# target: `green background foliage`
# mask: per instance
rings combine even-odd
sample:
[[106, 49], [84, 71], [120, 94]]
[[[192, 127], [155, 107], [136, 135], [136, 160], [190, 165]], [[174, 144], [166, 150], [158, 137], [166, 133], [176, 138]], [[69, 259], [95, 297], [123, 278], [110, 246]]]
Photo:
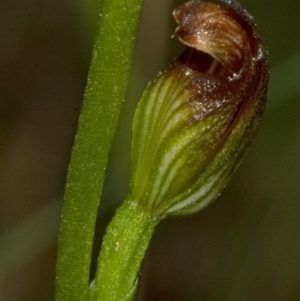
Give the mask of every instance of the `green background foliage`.
[[[166, 220], [159, 225], [152, 240], [144, 264], [138, 301], [182, 301], [189, 300], [222, 301], [255, 300], [290, 301], [299, 300], [300, 266], [300, 188], [299, 184], [300, 172], [300, 103], [300, 79], [299, 1], [241, 0], [242, 4], [254, 15], [270, 52], [271, 73], [267, 109], [260, 131], [240, 168], [218, 201], [201, 213], [189, 218]], [[57, 234], [65, 176], [86, 80], [100, 1], [12, 0], [0, 3], [0, 239], [0, 299], [5, 301], [24, 300], [53, 300]], [[182, 49], [178, 41], [169, 39], [176, 25], [170, 13], [181, 1], [146, 0], [130, 84], [112, 151], [99, 216], [94, 254], [98, 253], [104, 228], [116, 208], [125, 198], [128, 181], [131, 123], [135, 106], [147, 82], [153, 78], [162, 67], [179, 54]]]

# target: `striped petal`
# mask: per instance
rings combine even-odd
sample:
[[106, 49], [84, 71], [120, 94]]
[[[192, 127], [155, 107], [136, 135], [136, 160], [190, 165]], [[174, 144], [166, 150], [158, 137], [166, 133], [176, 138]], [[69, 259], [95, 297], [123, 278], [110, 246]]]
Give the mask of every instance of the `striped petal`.
[[194, 213], [204, 207], [216, 198], [227, 183], [257, 131], [265, 105], [268, 71], [267, 53], [251, 16], [241, 8], [236, 1], [224, 0], [225, 6], [199, 1], [190, 1], [178, 7], [173, 13], [178, 25], [175, 34], [186, 47], [182, 55], [161, 72], [154, 81], [148, 85], [139, 103], [134, 119], [132, 145], [132, 172], [130, 188], [131, 198], [145, 207], [154, 216], [161, 217]]

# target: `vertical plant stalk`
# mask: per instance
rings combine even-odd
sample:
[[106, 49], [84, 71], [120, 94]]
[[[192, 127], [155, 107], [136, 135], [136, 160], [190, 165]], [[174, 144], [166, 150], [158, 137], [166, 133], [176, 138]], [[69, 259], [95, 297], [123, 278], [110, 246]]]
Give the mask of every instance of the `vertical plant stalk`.
[[56, 301], [83, 301], [88, 299], [90, 266], [95, 224], [102, 186], [109, 153], [117, 122], [120, 109], [126, 91], [136, 38], [142, 4], [142, 0], [103, 0], [99, 29], [96, 38], [86, 91], [70, 162], [65, 193], [60, 233], [56, 275]]

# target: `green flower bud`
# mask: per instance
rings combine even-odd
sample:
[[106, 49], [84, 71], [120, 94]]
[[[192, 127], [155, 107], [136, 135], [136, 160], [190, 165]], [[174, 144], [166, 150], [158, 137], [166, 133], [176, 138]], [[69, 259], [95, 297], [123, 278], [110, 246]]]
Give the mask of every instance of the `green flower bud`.
[[179, 6], [174, 12], [175, 19], [178, 24], [175, 34], [186, 47], [182, 55], [161, 72], [154, 81], [148, 85], [139, 103], [134, 119], [132, 145], [132, 173], [130, 187], [130, 198], [145, 207], [154, 216], [160, 217], [182, 215], [196, 212], [214, 200], [228, 182], [233, 172], [238, 165], [243, 154], [248, 147], [258, 129], [265, 106], [268, 72], [267, 53], [252, 17], [235, 1], [223, 0], [225, 6], [194, 0]]

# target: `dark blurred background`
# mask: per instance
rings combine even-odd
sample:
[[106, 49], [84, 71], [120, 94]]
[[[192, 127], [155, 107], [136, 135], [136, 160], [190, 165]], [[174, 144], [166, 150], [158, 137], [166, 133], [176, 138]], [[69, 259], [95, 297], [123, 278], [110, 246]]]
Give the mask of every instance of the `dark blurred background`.
[[[296, 0], [277, 1], [267, 0], [241, 0], [242, 4], [254, 15], [270, 52], [271, 73], [267, 110], [259, 133], [240, 168], [218, 201], [199, 214], [188, 218], [166, 220], [159, 225], [150, 245], [144, 264], [138, 301], [266, 301], [295, 301], [300, 299], [300, 134], [300, 55], [299, 22], [300, 2]], [[99, 0], [0, 0], [0, 291], [0, 301], [53, 301], [57, 235], [65, 177], [85, 85], [100, 5]], [[111, 155], [98, 221], [95, 254], [99, 247], [105, 226], [126, 194], [129, 170], [130, 129], [135, 106], [147, 82], [152, 79], [162, 67], [179, 54], [182, 48], [177, 41], [169, 39], [175, 27], [171, 12], [181, 1], [146, 0], [130, 85]]]

